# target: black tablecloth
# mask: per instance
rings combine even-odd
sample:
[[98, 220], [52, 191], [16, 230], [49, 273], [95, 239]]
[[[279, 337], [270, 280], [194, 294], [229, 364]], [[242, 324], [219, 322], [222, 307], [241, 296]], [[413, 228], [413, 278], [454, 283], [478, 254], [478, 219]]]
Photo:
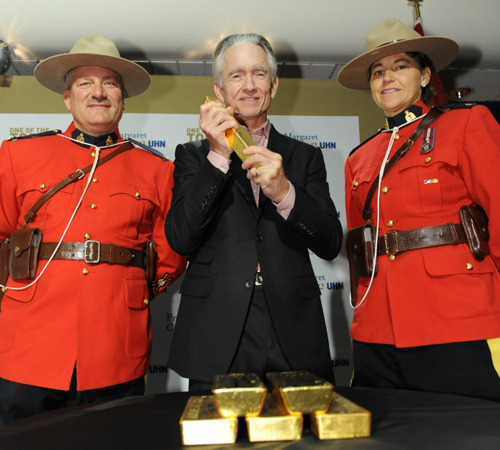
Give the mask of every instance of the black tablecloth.
[[[372, 437], [366, 438], [321, 441], [312, 433], [306, 419], [302, 440], [291, 442], [259, 443], [252, 444], [248, 440], [244, 423], [240, 423], [237, 444], [231, 445], [184, 447], [184, 449], [320, 449], [329, 448], [347, 450], [379, 449], [383, 450], [402, 449], [429, 450], [493, 450], [500, 449], [500, 403], [466, 397], [400, 390], [347, 388], [338, 387], [335, 391], [372, 412]], [[88, 450], [116, 450], [139, 450], [148, 449], [169, 450], [182, 448], [179, 421], [190, 393], [172, 393], [152, 396], [127, 398], [117, 401], [75, 407], [34, 416], [0, 428], [0, 450]]]

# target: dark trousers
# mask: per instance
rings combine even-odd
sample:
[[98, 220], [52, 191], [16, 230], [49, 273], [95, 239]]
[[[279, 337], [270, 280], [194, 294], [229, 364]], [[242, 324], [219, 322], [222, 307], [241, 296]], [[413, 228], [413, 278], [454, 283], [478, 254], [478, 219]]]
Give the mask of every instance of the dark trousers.
[[[268, 307], [264, 291], [263, 286], [254, 286], [254, 291], [244, 327], [237, 350], [227, 373], [255, 373], [266, 383], [266, 372], [279, 372], [292, 370], [281, 349], [279, 343]], [[213, 384], [190, 379], [189, 386], [189, 391], [204, 390], [210, 390]]]
[[12, 422], [16, 420], [36, 414], [66, 407], [100, 401], [108, 401], [130, 396], [144, 395], [145, 385], [144, 376], [128, 382], [103, 388], [81, 391], [76, 391], [76, 371], [72, 378], [69, 391], [51, 389], [23, 384], [10, 381], [0, 378], [0, 425]]
[[352, 385], [358, 387], [379, 387], [396, 388], [457, 394], [500, 401], [500, 375], [495, 369], [492, 352], [486, 340], [463, 342], [405, 348], [400, 348], [390, 345], [368, 343], [353, 341], [354, 375]]

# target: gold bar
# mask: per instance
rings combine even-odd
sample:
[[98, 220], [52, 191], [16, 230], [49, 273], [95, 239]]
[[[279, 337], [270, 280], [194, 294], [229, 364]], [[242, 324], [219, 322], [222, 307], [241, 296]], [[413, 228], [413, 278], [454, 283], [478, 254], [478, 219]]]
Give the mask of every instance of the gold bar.
[[[255, 143], [244, 127], [240, 125], [237, 131], [233, 128], [226, 130], [226, 136], [229, 145], [242, 161], [243, 161], [250, 156], [243, 153], [243, 151], [246, 147], [256, 145]], [[219, 99], [206, 96], [203, 102], [204, 103], [211, 101], [216, 101], [222, 103]], [[258, 165], [254, 165], [253, 167], [258, 167]]]
[[201, 445], [230, 444], [235, 443], [237, 438], [238, 420], [236, 417], [230, 418], [223, 418], [218, 411], [213, 396], [193, 396], [189, 398], [180, 420], [180, 425], [183, 445]]
[[271, 394], [267, 394], [262, 411], [260, 416], [247, 416], [246, 419], [249, 441], [252, 442], [275, 441], [287, 441], [298, 440], [302, 437], [303, 422], [303, 418], [301, 414], [289, 414], [284, 405]]
[[212, 391], [220, 413], [224, 417], [233, 417], [251, 415], [258, 415], [262, 409], [267, 391], [266, 387], [259, 377], [253, 373], [232, 373], [230, 374], [216, 375], [214, 378], [214, 383]]
[[369, 437], [371, 432], [371, 412], [358, 405], [335, 392], [333, 394], [329, 409], [326, 413], [316, 413], [311, 415], [311, 430], [317, 435], [319, 439], [338, 439], [364, 437]]
[[309, 414], [317, 412], [326, 412], [328, 408], [332, 394], [333, 388], [332, 384], [315, 375], [305, 371], [292, 371], [288, 372], [278, 372], [268, 373], [267, 376], [276, 394], [281, 396], [285, 406], [290, 414], [297, 413]]

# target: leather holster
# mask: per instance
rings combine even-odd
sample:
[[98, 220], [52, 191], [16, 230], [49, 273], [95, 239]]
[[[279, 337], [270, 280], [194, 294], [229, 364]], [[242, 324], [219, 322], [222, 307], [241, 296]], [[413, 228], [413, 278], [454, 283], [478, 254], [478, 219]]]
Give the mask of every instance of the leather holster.
[[[0, 241], [0, 284], [5, 286], [8, 280], [9, 274], [9, 239], [4, 239]], [[0, 288], [0, 312], [1, 310], [1, 304], [4, 294], [4, 290]]]
[[153, 240], [146, 241], [145, 256], [146, 259], [145, 264], [145, 271], [146, 279], [148, 283], [152, 283], [155, 279], [156, 275], [156, 257], [155, 244]]
[[[357, 287], [360, 278], [371, 277], [374, 269], [374, 249], [376, 236], [373, 225], [369, 224], [364, 225], [348, 230], [346, 242], [346, 251], [348, 259], [350, 272], [351, 292], [352, 303], [355, 305], [357, 300]], [[375, 267], [375, 276], [376, 274], [376, 265]]]
[[465, 205], [460, 208], [460, 217], [466, 236], [468, 245], [474, 258], [479, 261], [483, 260], [489, 252], [489, 246], [488, 217], [482, 208], [471, 205]]
[[10, 255], [9, 256], [9, 270], [11, 278], [15, 280], [29, 280], [35, 278], [38, 262], [38, 256], [42, 239], [42, 233], [40, 229], [36, 228], [26, 228], [16, 230], [12, 233], [9, 244]]

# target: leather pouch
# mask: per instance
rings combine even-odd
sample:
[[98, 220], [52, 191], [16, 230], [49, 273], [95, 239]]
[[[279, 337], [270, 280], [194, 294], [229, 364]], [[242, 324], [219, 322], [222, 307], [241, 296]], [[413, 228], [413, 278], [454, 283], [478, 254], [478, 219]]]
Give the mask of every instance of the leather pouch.
[[[370, 224], [366, 224], [352, 229], [347, 232], [346, 247], [346, 251], [350, 268], [351, 294], [353, 304], [356, 304], [356, 295], [359, 278], [370, 277], [374, 269], [373, 264], [374, 259], [375, 233], [374, 227]], [[375, 268], [375, 276], [376, 274], [376, 266]]]
[[15, 280], [27, 280], [35, 278], [38, 262], [38, 256], [42, 239], [42, 233], [40, 229], [36, 228], [26, 228], [15, 230], [12, 234], [10, 239], [9, 246], [10, 253], [9, 258], [9, 270], [11, 278]]
[[156, 254], [154, 240], [150, 240], [146, 242], [145, 252], [146, 256], [145, 272], [147, 283], [151, 283], [155, 280], [156, 274]]
[[489, 252], [489, 246], [488, 242], [489, 238], [488, 225], [488, 219], [483, 209], [472, 205], [465, 205], [460, 208], [460, 217], [466, 236], [468, 245], [474, 258], [479, 261], [483, 260]]
[[[0, 284], [5, 286], [8, 280], [9, 274], [9, 239], [4, 239], [0, 241]], [[1, 302], [4, 294], [4, 290], [0, 288], [0, 312], [1, 310]]]

